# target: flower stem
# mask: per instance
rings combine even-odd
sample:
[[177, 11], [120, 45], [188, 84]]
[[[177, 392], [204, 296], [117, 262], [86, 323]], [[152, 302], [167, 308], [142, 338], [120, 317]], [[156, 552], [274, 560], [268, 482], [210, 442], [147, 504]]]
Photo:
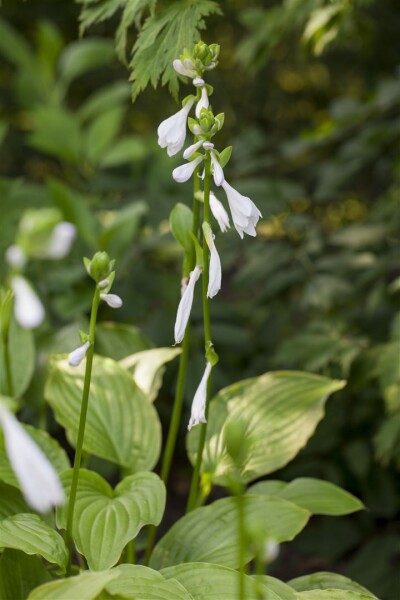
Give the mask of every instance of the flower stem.
[[68, 573], [71, 574], [72, 551], [72, 542], [73, 536], [72, 532], [74, 512], [79, 475], [82, 457], [82, 452], [87, 414], [94, 350], [95, 334], [97, 315], [100, 299], [100, 290], [96, 284], [96, 289], [94, 294], [91, 311], [89, 334], [90, 345], [87, 351], [86, 358], [86, 363], [81, 408], [79, 427], [73, 469], [73, 473], [69, 498], [68, 506], [66, 536], [66, 545], [70, 552], [68, 568]]
[[[203, 272], [202, 283], [203, 315], [205, 346], [206, 350], [212, 345], [211, 332], [211, 326], [209, 300], [207, 295], [209, 276], [209, 249], [205, 238], [203, 235]], [[207, 422], [201, 424], [196, 460], [193, 472], [186, 512], [189, 512], [195, 508], [197, 501], [199, 480], [203, 453], [205, 443], [207, 428]], [[211, 160], [208, 151], [204, 164], [204, 199], [203, 222], [210, 222], [210, 197], [211, 175]], [[211, 393], [212, 379], [212, 372], [207, 382], [207, 392], [205, 416], [208, 417], [208, 407]]]
[[[179, 361], [178, 379], [169, 429], [163, 457], [160, 475], [164, 483], [167, 484], [169, 476], [177, 438], [181, 418], [185, 387], [190, 341], [190, 321], [186, 329], [182, 345], [182, 350]], [[199, 189], [198, 167], [194, 174], [193, 197], [193, 219], [192, 232], [195, 237], [198, 237], [199, 221], [200, 216], [199, 203], [196, 198], [196, 193]], [[158, 527], [150, 525], [148, 533], [147, 544], [144, 559], [144, 565], [148, 564], [154, 545], [157, 533]], [[189, 270], [193, 270], [196, 260], [194, 247], [190, 257]], [[186, 276], [187, 272], [182, 274]]]

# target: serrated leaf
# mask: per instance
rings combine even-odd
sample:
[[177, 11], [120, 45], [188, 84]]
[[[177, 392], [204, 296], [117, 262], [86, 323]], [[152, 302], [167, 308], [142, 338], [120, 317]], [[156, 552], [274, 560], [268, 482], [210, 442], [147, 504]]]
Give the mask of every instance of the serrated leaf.
[[[214, 483], [225, 485], [229, 484], [230, 478], [236, 472], [236, 468], [226, 449], [224, 430], [227, 419], [238, 420], [245, 424], [246, 436], [246, 450], [240, 472], [242, 482], [247, 483], [286, 465], [304, 446], [313, 433], [324, 413], [324, 406], [328, 395], [344, 387], [344, 382], [297, 371], [270, 372], [256, 378], [245, 380], [221, 390], [210, 404], [209, 421], [202, 465], [203, 472], [210, 474]], [[199, 428], [193, 428], [187, 438], [189, 456], [193, 462], [198, 444]]]
[[293, 589], [299, 592], [305, 591], [331, 589], [352, 591], [366, 595], [371, 598], [375, 598], [377, 597], [365, 588], [347, 577], [336, 573], [324, 572], [319, 572], [303, 576], [290, 580], [288, 583]]
[[[69, 468], [70, 464], [66, 453], [52, 437], [44, 431], [36, 429], [29, 425], [21, 425], [40, 448], [51, 463], [58, 472], [62, 471]], [[19, 483], [12, 469], [8, 459], [4, 444], [3, 432], [0, 429], [0, 480], [12, 486], [19, 488]]]
[[118, 578], [107, 584], [106, 589], [113, 597], [119, 596], [136, 600], [194, 600], [189, 593], [179, 582], [173, 579], [166, 580], [160, 573], [142, 565], [132, 565], [124, 564], [113, 569], [119, 573]]
[[[155, 410], [133, 380], [130, 374], [119, 364], [111, 359], [95, 356], [93, 366], [91, 381], [91, 388], [83, 447], [85, 451], [115, 463], [133, 472], [152, 469], [158, 459], [161, 443], [161, 429], [159, 419]], [[77, 367], [70, 367], [64, 358], [56, 357], [50, 362], [50, 374], [45, 389], [45, 397], [54, 410], [57, 421], [66, 428], [69, 441], [75, 446], [79, 424], [79, 419], [85, 367], [84, 363]]]
[[149, 10], [151, 15], [153, 15], [157, 0], [127, 0], [123, 12], [120, 23], [116, 32], [116, 51], [119, 58], [122, 62], [126, 63], [126, 54], [127, 36], [128, 30], [133, 23], [139, 29], [142, 17], [146, 9]]
[[[291, 540], [301, 531], [309, 519], [310, 513], [290, 502], [277, 498], [246, 495], [241, 499], [232, 497], [219, 500], [208, 506], [199, 508], [189, 513], [175, 523], [167, 533], [158, 543], [153, 552], [150, 563], [151, 567], [157, 569], [185, 562], [211, 562], [233, 568], [239, 567], [239, 552], [237, 542], [238, 520], [238, 502], [243, 501], [247, 531], [255, 527], [263, 533], [265, 537], [280, 542]], [[249, 562], [254, 556], [254, 547], [246, 548], [245, 561]]]
[[117, 570], [111, 570], [103, 573], [93, 573], [86, 571], [77, 576], [64, 579], [42, 585], [31, 592], [28, 597], [28, 600], [69, 600], [73, 599], [86, 600], [94, 600], [100, 592], [104, 589], [105, 585], [118, 576]]
[[65, 570], [68, 560], [68, 552], [62, 537], [35, 514], [29, 513], [20, 513], [0, 521], [0, 548], [11, 548], [16, 550], [20, 550], [30, 555], [39, 555], [46, 559], [48, 562], [56, 564]]
[[173, 69], [172, 63], [182, 52], [184, 48], [191, 48], [199, 39], [201, 30], [205, 28], [204, 17], [214, 14], [221, 14], [218, 4], [211, 0], [199, 0], [193, 3], [189, 3], [185, 0], [178, 0], [173, 2], [162, 11], [147, 18], [133, 48], [133, 55], [130, 65], [132, 72], [130, 79], [133, 83], [132, 90], [133, 99], [150, 84], [155, 88], [161, 79], [162, 86], [168, 83], [171, 92], [176, 96], [179, 86], [177, 74]]
[[[118, 561], [124, 548], [129, 541], [135, 538], [142, 527], [149, 524], [158, 525], [163, 515], [165, 504], [165, 486], [156, 474], [143, 472], [124, 478], [113, 490], [105, 480], [95, 472], [81, 469], [80, 473], [74, 513], [73, 536], [78, 551], [86, 557], [91, 570], [100, 571], [114, 566]], [[67, 516], [67, 504], [57, 510], [57, 525], [62, 528], [66, 528]], [[62, 474], [61, 478], [67, 495], [69, 495], [72, 477], [72, 469]]]
[[30, 591], [41, 584], [52, 580], [39, 557], [34, 555], [30, 556], [20, 551], [8, 549], [5, 549], [0, 558], [0, 596], [1, 600], [21, 600], [27, 598]]
[[[20, 398], [27, 388], [32, 377], [35, 364], [35, 352], [34, 339], [32, 331], [24, 329], [15, 321], [13, 316], [10, 321], [9, 336], [9, 349], [11, 368], [11, 373], [13, 388], [13, 397]], [[4, 342], [0, 336], [0, 394], [11, 395], [8, 387], [6, 378], [5, 357]]]
[[[275, 495], [292, 502], [308, 510], [313, 514], [338, 516], [352, 513], [364, 508], [361, 501], [348, 492], [329, 482], [312, 478], [298, 478], [289, 483], [281, 482], [273, 482], [269, 481], [256, 483], [248, 489], [248, 493], [257, 494]], [[275, 483], [280, 485], [276, 487], [276, 492], [272, 494], [271, 485]]]
[[165, 371], [164, 365], [172, 360], [181, 353], [181, 348], [170, 348], [156, 348], [136, 353], [123, 359], [121, 363], [125, 368], [132, 372], [134, 380], [139, 387], [146, 395], [150, 402], [153, 402], [156, 398], [162, 383], [162, 378]]
[[124, 5], [125, 0], [77, 0], [78, 3], [87, 5], [83, 7], [79, 16], [80, 26], [80, 34], [82, 35], [92, 24], [101, 22], [113, 16], [118, 9]]
[[[241, 600], [239, 581], [240, 574], [234, 570], [220, 565], [198, 562], [193, 562], [164, 568], [161, 573], [168, 579], [173, 578], [180, 582], [190, 593], [194, 600]], [[263, 583], [245, 575], [243, 576], [244, 582], [244, 592], [246, 600], [255, 600], [260, 598], [267, 600], [284, 600], [284, 598], [275, 593], [272, 589], [267, 588]]]
[[0, 482], [0, 520], [19, 513], [24, 512], [29, 512], [30, 510], [27, 506], [20, 491], [15, 487], [7, 484], [3, 482]]

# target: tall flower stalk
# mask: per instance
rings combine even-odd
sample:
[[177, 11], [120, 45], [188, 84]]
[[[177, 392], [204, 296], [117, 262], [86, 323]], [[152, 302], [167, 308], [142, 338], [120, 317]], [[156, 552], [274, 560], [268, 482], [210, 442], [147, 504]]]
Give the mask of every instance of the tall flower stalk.
[[[74, 512], [80, 472], [85, 431], [89, 400], [95, 341], [97, 316], [100, 302], [108, 300], [103, 296], [108, 296], [115, 276], [113, 269], [114, 264], [105, 252], [97, 252], [92, 260], [84, 259], [86, 269], [89, 275], [95, 280], [96, 284], [92, 302], [89, 330], [88, 334], [80, 332], [82, 344], [70, 353], [68, 360], [70, 366], [76, 367], [86, 358], [84, 381], [82, 396], [79, 426], [74, 459], [72, 479], [68, 503], [66, 534], [66, 544], [70, 553], [69, 557], [68, 572], [71, 573], [73, 532]], [[122, 306], [122, 300], [117, 296], [113, 295], [115, 302], [115, 306]]]

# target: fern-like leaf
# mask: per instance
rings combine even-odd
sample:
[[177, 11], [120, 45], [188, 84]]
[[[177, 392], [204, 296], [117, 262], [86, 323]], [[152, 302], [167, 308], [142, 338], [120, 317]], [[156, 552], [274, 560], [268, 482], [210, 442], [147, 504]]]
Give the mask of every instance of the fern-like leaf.
[[147, 9], [153, 17], [157, 1], [158, 0], [128, 0], [125, 5], [120, 23], [116, 33], [116, 51], [119, 58], [122, 62], [126, 63], [126, 54], [127, 36], [129, 28], [134, 24], [137, 29], [139, 30], [141, 26], [141, 21], [144, 13]]

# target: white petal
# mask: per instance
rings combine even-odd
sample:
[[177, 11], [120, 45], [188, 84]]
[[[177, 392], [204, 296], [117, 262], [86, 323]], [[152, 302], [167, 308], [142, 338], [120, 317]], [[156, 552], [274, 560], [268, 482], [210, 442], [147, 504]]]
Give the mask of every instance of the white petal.
[[214, 216], [217, 221], [222, 232], [225, 232], [230, 226], [229, 217], [224, 207], [212, 191], [210, 193], [210, 208]]
[[182, 295], [178, 308], [175, 325], [174, 335], [175, 339], [175, 343], [180, 343], [183, 339], [192, 308], [195, 284], [199, 278], [202, 270], [196, 266], [190, 274], [188, 283]]
[[214, 181], [216, 186], [221, 186], [225, 180], [224, 173], [222, 168], [215, 154], [215, 152], [211, 152], [211, 159], [213, 175]]
[[39, 326], [43, 322], [45, 315], [44, 307], [36, 293], [26, 279], [21, 276], [14, 276], [11, 280], [11, 286], [13, 290], [15, 298], [14, 305], [14, 311], [17, 322], [23, 327], [27, 329], [32, 329]]
[[203, 225], [203, 230], [207, 244], [210, 250], [209, 277], [208, 287], [207, 292], [207, 297], [212, 298], [217, 294], [221, 287], [221, 281], [222, 275], [221, 264], [218, 252], [215, 245], [214, 240], [215, 236], [213, 235], [210, 227], [205, 227], [206, 224]]
[[79, 366], [82, 361], [85, 357], [88, 349], [90, 346], [90, 342], [88, 341], [81, 346], [77, 348], [69, 354], [68, 359], [68, 363], [69, 365], [74, 367]]
[[23, 269], [26, 263], [26, 256], [24, 252], [20, 246], [16, 244], [13, 244], [6, 249], [6, 259], [9, 265], [17, 269]]
[[232, 216], [233, 223], [241, 238], [243, 238], [244, 233], [254, 236], [256, 235], [255, 227], [259, 219], [262, 215], [254, 203], [247, 197], [242, 195], [236, 190], [225, 180], [222, 184], [222, 186], [226, 193]]
[[186, 136], [186, 128], [188, 115], [194, 103], [194, 98], [190, 99], [182, 109], [164, 121], [160, 124], [157, 131], [158, 135], [158, 144], [163, 148], [167, 147], [167, 152], [169, 156], [173, 156], [180, 151], [184, 144]]
[[105, 301], [111, 308], [119, 308], [123, 305], [123, 301], [122, 300], [119, 296], [115, 294], [111, 294], [101, 293], [100, 296], [101, 300]]
[[186, 159], [190, 158], [191, 155], [198, 150], [203, 143], [203, 141], [199, 141], [194, 144], [193, 144], [186, 149], [183, 154], [183, 158]]
[[173, 170], [172, 175], [175, 181], [181, 183], [185, 182], [192, 176], [194, 171], [203, 159], [203, 157], [201, 156], [192, 161], [178, 167]]
[[189, 68], [182, 63], [180, 59], [175, 59], [173, 62], [173, 67], [176, 72], [184, 76], [192, 77], [194, 76], [193, 65], [192, 68]]
[[207, 362], [205, 370], [203, 376], [194, 396], [192, 403], [191, 411], [191, 415], [188, 426], [188, 431], [194, 426], [206, 422], [205, 413], [206, 404], [207, 396], [207, 385], [208, 381], [212, 368], [211, 363]]
[[76, 228], [71, 222], [59, 222], [54, 228], [48, 243], [47, 254], [50, 259], [62, 259], [69, 253], [76, 236]]
[[206, 110], [209, 106], [209, 102], [208, 95], [206, 87], [202, 87], [201, 92], [201, 97], [199, 101], [196, 106], [195, 113], [197, 118], [199, 119], [202, 108], [206, 108]]
[[56, 471], [42, 451], [28, 434], [15, 417], [4, 407], [0, 405], [0, 422], [3, 428], [6, 450], [12, 468], [17, 478], [26, 501], [33, 509], [43, 513], [64, 502], [64, 493]]

